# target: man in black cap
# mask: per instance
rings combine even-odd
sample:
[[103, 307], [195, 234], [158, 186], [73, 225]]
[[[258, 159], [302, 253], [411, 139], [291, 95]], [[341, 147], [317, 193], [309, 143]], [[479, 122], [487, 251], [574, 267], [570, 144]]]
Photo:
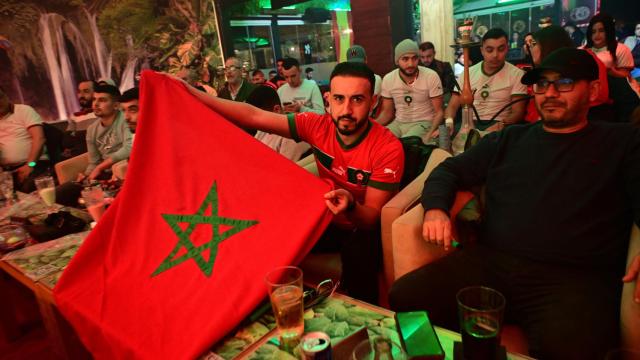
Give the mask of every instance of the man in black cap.
[[562, 48], [549, 55], [540, 66], [523, 77], [522, 83], [533, 85], [536, 105], [543, 120], [533, 124], [512, 126], [503, 131], [489, 134], [465, 153], [448, 159], [435, 169], [425, 183], [422, 200], [425, 209], [423, 236], [426, 241], [449, 248], [452, 241], [449, 213], [457, 190], [477, 185], [485, 185], [486, 200], [481, 234], [476, 244], [464, 244], [464, 248], [404, 276], [395, 283], [390, 294], [391, 307], [398, 312], [425, 308], [436, 325], [457, 328], [456, 292], [465, 286], [484, 285], [500, 291], [506, 298], [506, 320], [522, 327], [527, 337], [530, 355], [545, 359], [602, 359], [607, 350], [618, 345], [620, 297], [622, 281], [636, 283], [634, 300], [640, 302], [639, 270], [640, 253], [625, 272], [625, 261], [632, 222], [640, 225], [640, 131], [626, 124], [591, 123], [586, 120], [590, 102], [598, 93], [598, 69], [593, 57], [583, 50]]

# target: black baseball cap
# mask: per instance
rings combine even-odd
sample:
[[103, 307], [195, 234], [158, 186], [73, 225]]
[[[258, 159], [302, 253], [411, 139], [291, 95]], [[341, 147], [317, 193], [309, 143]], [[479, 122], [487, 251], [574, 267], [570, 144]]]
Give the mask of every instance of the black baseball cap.
[[580, 80], [582, 79], [591, 81], [598, 79], [598, 66], [595, 60], [591, 54], [584, 50], [571, 48], [560, 48], [547, 56], [538, 67], [528, 72], [522, 77], [521, 82], [526, 85], [533, 85], [539, 78], [543, 71], [554, 71], [559, 73], [564, 77], [570, 78], [574, 80]]
[[100, 84], [94, 88], [94, 93], [105, 93], [110, 94], [117, 102], [120, 98], [121, 94], [118, 88], [112, 85], [106, 84]]

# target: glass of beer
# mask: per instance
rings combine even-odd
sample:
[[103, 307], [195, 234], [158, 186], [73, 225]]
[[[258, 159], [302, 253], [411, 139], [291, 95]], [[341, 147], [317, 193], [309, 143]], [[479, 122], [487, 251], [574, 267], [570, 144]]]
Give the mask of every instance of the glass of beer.
[[55, 196], [55, 185], [54, 180], [52, 176], [43, 176], [35, 179], [34, 182], [39, 195], [43, 201], [50, 209], [54, 204], [56, 199]]
[[87, 210], [93, 219], [98, 222], [102, 215], [105, 209], [104, 197], [104, 193], [100, 185], [98, 185], [85, 188], [81, 191], [81, 195], [84, 201]]
[[285, 266], [275, 268], [266, 275], [265, 280], [267, 285], [271, 303], [279, 334], [282, 349], [288, 352], [292, 352], [299, 343], [304, 330], [304, 322], [303, 315], [304, 311], [303, 300], [303, 285], [302, 281], [303, 275], [302, 270], [293, 266]]
[[488, 287], [476, 286], [462, 288], [457, 294], [458, 311], [461, 331], [464, 357], [466, 360], [495, 359], [500, 341], [500, 334], [502, 326], [505, 303], [505, 298], [501, 293]]

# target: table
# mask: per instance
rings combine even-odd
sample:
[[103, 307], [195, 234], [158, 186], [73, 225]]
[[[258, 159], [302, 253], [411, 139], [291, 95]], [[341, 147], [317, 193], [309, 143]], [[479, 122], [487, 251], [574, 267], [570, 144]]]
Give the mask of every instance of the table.
[[[11, 261], [1, 260], [0, 265], [0, 294], [4, 294], [0, 298], [1, 303], [0, 312], [0, 326], [8, 343], [16, 339], [20, 334], [15, 310], [20, 304], [15, 303], [15, 296], [13, 296], [17, 286], [22, 286], [32, 292], [35, 297], [42, 320], [53, 351], [60, 359], [91, 359], [90, 355], [83, 346], [72, 328], [59, 312], [55, 304], [52, 292], [53, 277], [58, 276], [62, 269], [52, 269], [52, 273], [39, 278], [21, 268]], [[81, 241], [80, 237], [84, 238], [86, 233], [72, 235], [24, 249], [25, 250], [43, 248], [54, 248], [57, 242], [66, 246], [74, 242], [73, 237], [77, 237], [77, 241]]]
[[[346, 323], [349, 327], [350, 331], [347, 336], [357, 331], [361, 323], [358, 321], [354, 321], [354, 317], [372, 316], [369, 320], [365, 320], [370, 337], [377, 335], [384, 335], [399, 344], [399, 337], [395, 327], [394, 312], [386, 309], [357, 300], [341, 294], [335, 293], [326, 301], [330, 304], [319, 305], [329, 307], [333, 301], [336, 305], [345, 304], [351, 309], [356, 309], [349, 312], [347, 317], [341, 316], [330, 324], [310, 324], [311, 319], [320, 319], [314, 315], [309, 316], [309, 309], [305, 314], [305, 331], [324, 331], [332, 338], [332, 345], [346, 336], [333, 336], [337, 332], [335, 327], [330, 326], [338, 323]], [[265, 314], [261, 319], [238, 330], [235, 336], [230, 336], [214, 346], [210, 354], [204, 356], [200, 359], [240, 359], [259, 360], [271, 358], [276, 347], [269, 344], [270, 340], [277, 337], [277, 330], [271, 314]], [[445, 359], [453, 360], [453, 349], [455, 341], [461, 341], [461, 337], [458, 333], [441, 328], [435, 327], [436, 332], [445, 353]], [[262, 329], [262, 333], [258, 333], [259, 338], [248, 344], [248, 334], [252, 332], [252, 327]], [[524, 355], [509, 353], [507, 359], [519, 360], [532, 359]], [[234, 346], [244, 342], [243, 346], [234, 348]], [[322, 317], [328, 317], [326, 310]]]

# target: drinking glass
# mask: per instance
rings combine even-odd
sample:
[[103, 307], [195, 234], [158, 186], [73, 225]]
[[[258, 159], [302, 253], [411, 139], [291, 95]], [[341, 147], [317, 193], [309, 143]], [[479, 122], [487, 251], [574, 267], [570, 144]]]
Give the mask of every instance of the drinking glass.
[[275, 268], [268, 273], [265, 278], [275, 319], [276, 321], [282, 349], [288, 352], [292, 352], [299, 343], [304, 330], [303, 284], [302, 283], [303, 274], [301, 269], [293, 266], [284, 266]]
[[501, 293], [491, 288], [479, 286], [473, 286], [461, 289], [457, 294], [458, 311], [461, 331], [464, 357], [466, 360], [495, 359], [499, 344], [505, 304], [505, 298]]
[[14, 196], [14, 192], [13, 173], [11, 172], [0, 172], [0, 190], [7, 202], [9, 206]]
[[81, 195], [85, 203], [87, 210], [92, 217], [96, 223], [100, 219], [105, 209], [104, 194], [101, 186], [97, 185], [95, 186], [87, 187], [82, 190]]
[[382, 336], [379, 336], [372, 339], [366, 339], [359, 343], [354, 349], [352, 355], [352, 360], [372, 360], [376, 359], [385, 360], [406, 360], [407, 358], [406, 354], [400, 346], [386, 337]]
[[34, 182], [38, 193], [46, 205], [50, 207], [55, 203], [55, 185], [54, 180], [52, 176], [43, 176], [35, 179]]

